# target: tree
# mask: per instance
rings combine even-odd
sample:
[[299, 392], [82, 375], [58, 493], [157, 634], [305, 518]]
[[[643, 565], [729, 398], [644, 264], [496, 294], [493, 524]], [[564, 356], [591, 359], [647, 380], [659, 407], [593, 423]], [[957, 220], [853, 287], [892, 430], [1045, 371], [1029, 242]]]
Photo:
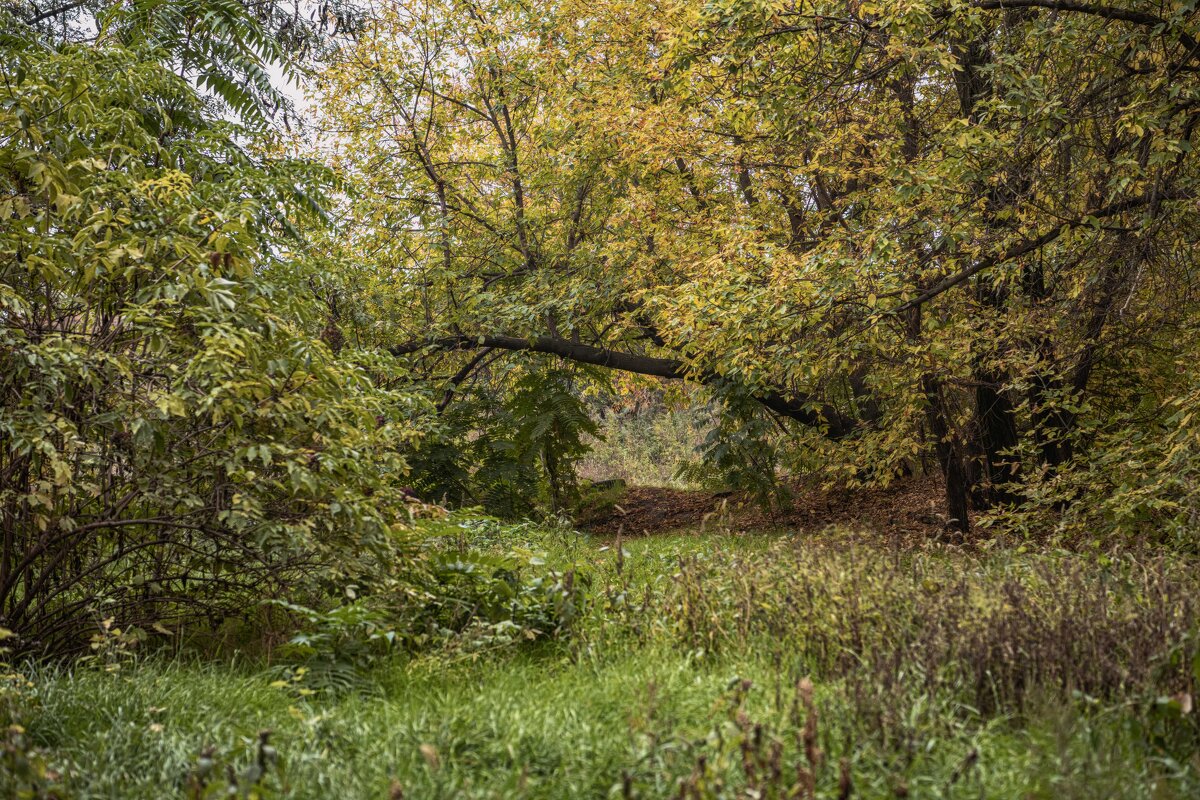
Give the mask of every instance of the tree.
[[328, 63], [318, 95], [333, 161], [357, 187], [355, 251], [368, 254], [357, 279], [372, 341], [400, 355], [437, 353], [466, 369], [475, 350], [550, 354], [561, 360], [736, 387], [791, 424], [792, 450], [822, 457], [829, 477], [886, 481], [932, 449], [946, 480], [947, 521], [966, 531], [971, 508], [1060, 512], [1094, 488], [1072, 481], [1099, 432], [1122, 429], [1135, 405], [1147, 435], [1162, 434], [1167, 402], [1191, 389], [1170, 363], [1197, 322], [1190, 276], [1197, 213], [1193, 137], [1198, 118], [1196, 14], [1191, 5], [1106, 5], [1042, 0], [902, 4], [733, 2], [692, 7], [615, 1], [529, 5], [451, 0], [437, 3], [388, 2]]

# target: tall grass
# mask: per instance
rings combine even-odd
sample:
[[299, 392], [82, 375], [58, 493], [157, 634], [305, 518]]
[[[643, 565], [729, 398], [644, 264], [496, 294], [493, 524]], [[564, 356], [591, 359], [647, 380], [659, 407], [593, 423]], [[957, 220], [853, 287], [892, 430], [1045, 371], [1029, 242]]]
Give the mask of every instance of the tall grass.
[[[60, 779], [64, 797], [159, 797], [184, 795], [203, 755], [242, 776], [255, 765], [259, 730], [268, 729], [281, 761], [255, 790], [286, 797], [679, 797], [1184, 798], [1200, 794], [1199, 730], [1189, 704], [1198, 680], [1195, 564], [1126, 556], [1101, 560], [1063, 553], [967, 555], [947, 550], [874, 551], [847, 535], [817, 544], [772, 537], [661, 537], [614, 544], [555, 533], [541, 539], [524, 527], [525, 546], [540, 546], [550, 563], [589, 578], [592, 597], [567, 638], [535, 641], [479, 654], [451, 648], [377, 663], [358, 691], [304, 696], [270, 684], [277, 674], [256, 661], [222, 665], [151, 659], [119, 670], [36, 671], [22, 695], [19, 722]], [[474, 546], [500, 547], [491, 535]]]

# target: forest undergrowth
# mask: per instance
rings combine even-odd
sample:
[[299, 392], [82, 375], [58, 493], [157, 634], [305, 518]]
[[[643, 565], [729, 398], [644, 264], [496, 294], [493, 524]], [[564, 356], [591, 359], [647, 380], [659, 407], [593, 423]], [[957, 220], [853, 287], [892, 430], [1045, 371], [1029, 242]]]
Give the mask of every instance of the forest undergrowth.
[[39, 797], [394, 797], [1190, 797], [1200, 788], [1200, 728], [1192, 704], [1200, 672], [1197, 644], [1195, 563], [1143, 554], [1088, 556], [1070, 553], [964, 552], [951, 546], [891, 547], [844, 530], [821, 535], [687, 533], [623, 541], [580, 534], [565, 526], [503, 525], [465, 518], [442, 523], [433, 539], [446, 570], [437, 608], [411, 612], [426, 625], [418, 643], [413, 620], [386, 619], [361, 600], [313, 617], [289, 645], [216, 663], [189, 657], [98, 640], [91, 666], [68, 671], [37, 667], [7, 678], [5, 762], [27, 796]]

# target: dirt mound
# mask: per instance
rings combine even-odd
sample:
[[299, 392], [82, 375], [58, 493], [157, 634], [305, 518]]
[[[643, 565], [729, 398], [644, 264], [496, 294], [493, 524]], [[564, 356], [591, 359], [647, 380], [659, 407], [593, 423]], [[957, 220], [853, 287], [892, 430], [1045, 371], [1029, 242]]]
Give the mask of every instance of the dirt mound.
[[698, 529], [742, 531], [780, 529], [816, 531], [832, 526], [863, 528], [886, 536], [910, 539], [934, 537], [943, 533], [945, 524], [941, 511], [941, 485], [936, 478], [921, 477], [898, 481], [885, 488], [825, 488], [802, 484], [793, 485], [793, 502], [787, 507], [766, 512], [745, 495], [647, 487], [632, 487], [609, 511], [590, 520], [584, 528], [601, 535], [646, 535], [686, 529]]

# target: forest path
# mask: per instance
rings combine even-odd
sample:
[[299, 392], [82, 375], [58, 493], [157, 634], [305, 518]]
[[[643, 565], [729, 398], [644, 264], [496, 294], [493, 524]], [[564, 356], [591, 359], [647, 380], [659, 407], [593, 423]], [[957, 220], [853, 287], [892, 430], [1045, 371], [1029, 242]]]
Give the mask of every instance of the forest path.
[[869, 531], [889, 539], [926, 540], [945, 534], [945, 525], [941, 510], [942, 488], [939, 480], [930, 476], [901, 479], [883, 488], [828, 488], [800, 483], [792, 485], [793, 497], [791, 503], [783, 508], [766, 511], [743, 493], [721, 493], [660, 487], [630, 487], [616, 503], [583, 523], [584, 529], [600, 535], [614, 536], [619, 532], [625, 536], [651, 535], [686, 529], [737, 532], [786, 529], [816, 532], [832, 526]]

